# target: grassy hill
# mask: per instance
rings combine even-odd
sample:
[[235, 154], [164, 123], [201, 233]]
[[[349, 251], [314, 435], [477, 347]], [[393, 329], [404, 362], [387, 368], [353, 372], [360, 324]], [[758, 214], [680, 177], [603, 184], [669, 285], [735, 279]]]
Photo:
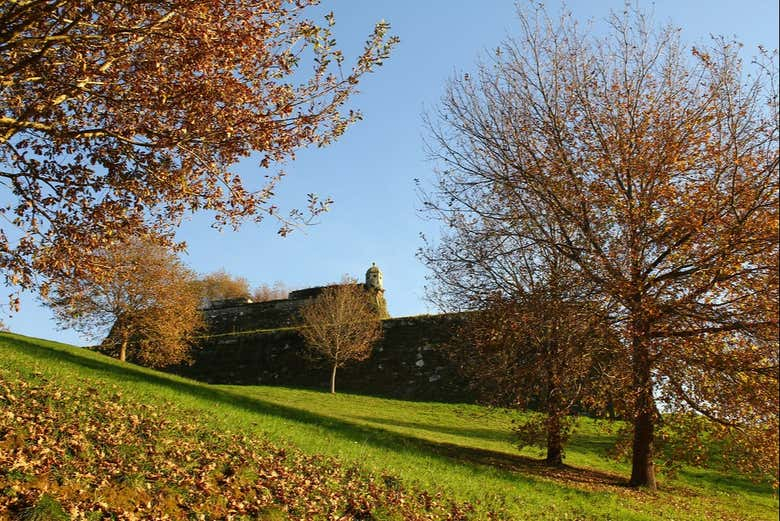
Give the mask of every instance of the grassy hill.
[[712, 469], [683, 468], [675, 477], [661, 475], [661, 489], [654, 494], [625, 487], [629, 467], [606, 457], [613, 435], [592, 421], [584, 419], [565, 456], [568, 467], [551, 472], [538, 464], [539, 452], [515, 450], [509, 432], [514, 413], [469, 405], [411, 402], [273, 387], [212, 386], [119, 362], [96, 353], [66, 345], [4, 333], [0, 337], [0, 505], [18, 518], [35, 519], [35, 504], [50, 501], [53, 513], [60, 505], [72, 518], [101, 519], [114, 507], [142, 518], [146, 509], [163, 508], [175, 520], [197, 510], [206, 514], [188, 518], [282, 519], [416, 519], [778, 519], [778, 499], [771, 486]]

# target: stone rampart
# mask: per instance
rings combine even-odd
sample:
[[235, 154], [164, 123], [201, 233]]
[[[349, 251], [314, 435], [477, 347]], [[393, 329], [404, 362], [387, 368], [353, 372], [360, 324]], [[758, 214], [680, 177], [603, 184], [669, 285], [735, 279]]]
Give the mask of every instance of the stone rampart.
[[213, 334], [231, 334], [262, 329], [273, 329], [297, 325], [298, 319], [298, 311], [304, 300], [285, 299], [253, 303], [241, 303], [231, 306], [223, 306], [205, 309], [204, 314], [209, 327], [209, 331]]
[[[278, 385], [327, 389], [330, 370], [326, 363], [311, 358], [293, 322], [295, 300], [265, 302], [211, 310], [208, 316], [212, 333], [195, 349], [193, 365], [174, 368], [175, 372], [211, 383], [261, 385]], [[472, 399], [466, 385], [442, 347], [452, 335], [463, 316], [455, 314], [392, 318], [383, 321], [384, 337], [375, 347], [369, 359], [340, 369], [337, 375], [337, 390], [405, 399], [440, 401], [468, 401]]]

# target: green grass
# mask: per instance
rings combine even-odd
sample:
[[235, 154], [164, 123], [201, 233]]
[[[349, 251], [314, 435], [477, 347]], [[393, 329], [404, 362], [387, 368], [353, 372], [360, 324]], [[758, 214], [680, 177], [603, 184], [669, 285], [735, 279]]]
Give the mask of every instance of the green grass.
[[583, 419], [566, 453], [567, 468], [551, 473], [539, 463], [540, 452], [534, 450], [516, 451], [509, 433], [514, 413], [471, 405], [412, 402], [275, 387], [212, 386], [112, 360], [97, 353], [56, 343], [6, 333], [0, 336], [0, 373], [35, 378], [36, 372], [66, 385], [118, 385], [126, 399], [144, 403], [176, 402], [176, 413], [215, 430], [265, 436], [276, 443], [291, 444], [306, 452], [336, 457], [344, 463], [355, 463], [372, 472], [391, 476], [406, 486], [444, 493], [451, 498], [479, 503], [477, 513], [499, 508], [513, 519], [778, 519], [778, 499], [771, 486], [715, 470], [685, 468], [675, 477], [661, 476], [661, 489], [653, 494], [624, 487], [629, 467], [606, 457], [612, 436], [591, 420]]
[[60, 504], [49, 495], [45, 494], [34, 505], [22, 511], [19, 516], [20, 521], [68, 521], [69, 517]]

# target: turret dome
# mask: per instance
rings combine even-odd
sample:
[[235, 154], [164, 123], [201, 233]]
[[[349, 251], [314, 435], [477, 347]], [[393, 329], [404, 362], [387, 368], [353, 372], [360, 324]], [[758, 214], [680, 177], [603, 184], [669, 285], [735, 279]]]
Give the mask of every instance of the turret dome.
[[365, 285], [368, 287], [380, 290], [383, 290], [383, 276], [381, 270], [377, 267], [375, 263], [372, 263], [372, 266], [367, 270], [366, 274]]

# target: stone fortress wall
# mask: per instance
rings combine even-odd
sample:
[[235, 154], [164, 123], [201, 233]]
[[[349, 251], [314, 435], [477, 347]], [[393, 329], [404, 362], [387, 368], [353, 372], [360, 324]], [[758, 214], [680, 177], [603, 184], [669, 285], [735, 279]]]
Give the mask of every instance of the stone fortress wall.
[[[203, 311], [210, 329], [194, 351], [193, 365], [171, 368], [177, 373], [211, 383], [255, 385], [278, 385], [327, 389], [330, 371], [326, 362], [316, 363], [307, 352], [302, 338], [296, 328], [300, 306], [320, 293], [326, 286], [291, 292], [288, 299], [254, 303], [239, 299], [216, 302]], [[462, 379], [442, 347], [452, 335], [462, 317], [456, 314], [445, 314], [383, 319], [383, 339], [375, 346], [370, 358], [338, 370], [337, 391], [369, 394], [406, 399], [440, 401], [472, 401], [466, 382]], [[374, 265], [367, 272], [364, 287], [384, 303], [384, 289], [381, 271]]]

